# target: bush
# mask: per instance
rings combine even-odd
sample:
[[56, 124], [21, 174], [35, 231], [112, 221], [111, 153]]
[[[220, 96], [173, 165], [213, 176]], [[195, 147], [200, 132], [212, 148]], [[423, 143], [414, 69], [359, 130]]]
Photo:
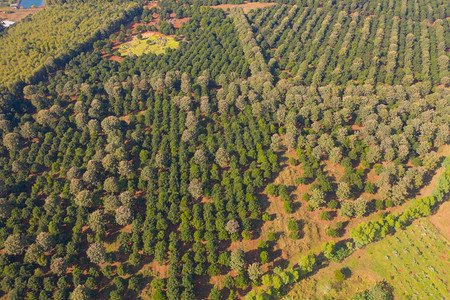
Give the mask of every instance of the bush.
[[310, 197], [311, 196], [307, 193], [306, 192], [303, 196], [303, 200], [307, 202], [309, 201]]
[[290, 219], [288, 222], [288, 229], [291, 231], [298, 231], [299, 229], [299, 225], [297, 221], [293, 219]]
[[266, 193], [270, 196], [278, 196], [278, 190], [276, 185], [272, 184], [268, 184], [265, 189]]
[[377, 210], [384, 210], [384, 202], [381, 200], [379, 199], [375, 201], [375, 205]]
[[343, 270], [339, 269], [334, 271], [335, 279], [339, 282], [341, 282], [345, 280], [346, 279], [345, 274], [341, 271]]
[[416, 167], [422, 166], [422, 164], [423, 164], [421, 159], [419, 158], [421, 157], [416, 157], [412, 159], [411, 158], [411, 163]]
[[283, 206], [284, 212], [289, 214], [293, 212], [292, 203], [289, 201], [284, 201]]
[[267, 240], [271, 242], [276, 240], [276, 236], [274, 232], [269, 232], [267, 236]]
[[338, 207], [338, 201], [336, 200], [332, 200], [328, 202], [327, 207], [330, 209], [337, 209]]
[[295, 158], [291, 157], [289, 160], [290, 165], [295, 166], [299, 163], [298, 162]]
[[269, 258], [268, 252], [266, 251], [261, 251], [260, 256], [261, 264], [264, 264], [268, 262]]
[[262, 220], [266, 222], [269, 221], [271, 221], [271, 216], [269, 214], [265, 213], [262, 215]]
[[292, 240], [296, 240], [300, 238], [299, 233], [297, 232], [292, 232], [289, 234], [289, 238], [294, 239]]
[[331, 237], [335, 238], [340, 236], [339, 232], [336, 229], [332, 228], [328, 228], [327, 231], [327, 235]]
[[268, 244], [267, 241], [259, 241], [258, 245], [258, 249], [263, 250], [263, 249], [267, 249], [268, 248]]
[[386, 199], [384, 203], [386, 208], [389, 208], [394, 206], [394, 205], [392, 201], [388, 199]]
[[322, 220], [326, 220], [327, 221], [331, 219], [331, 216], [329, 212], [327, 211], [322, 211], [320, 215], [320, 219]]
[[364, 189], [365, 192], [370, 194], [374, 194], [375, 190], [375, 188], [373, 184], [374, 183], [368, 182], [367, 182]]
[[243, 275], [238, 275], [235, 280], [235, 284], [238, 289], [242, 289], [248, 286], [249, 283], [247, 277]]

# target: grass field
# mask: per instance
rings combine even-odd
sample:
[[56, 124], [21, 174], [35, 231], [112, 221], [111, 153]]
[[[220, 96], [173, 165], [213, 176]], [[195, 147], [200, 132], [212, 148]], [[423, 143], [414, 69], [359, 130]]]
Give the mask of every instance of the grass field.
[[140, 39], [135, 38], [131, 41], [123, 44], [118, 48], [119, 53], [123, 56], [135, 55], [139, 56], [148, 53], [154, 53], [158, 55], [165, 53], [166, 49], [170, 48], [175, 49], [179, 47], [179, 42], [172, 37], [168, 36], [158, 35], [152, 33], [150, 34], [144, 34], [143, 38], [139, 40]]
[[[379, 242], [370, 245], [363, 249], [357, 251], [341, 263], [333, 263], [319, 271], [308, 279], [300, 281], [292, 290], [289, 295], [295, 298], [300, 297], [306, 299], [321, 299], [331, 297], [335, 299], [349, 299], [349, 295], [362, 291], [374, 285], [378, 281], [384, 279], [393, 286], [395, 299], [449, 299], [448, 282], [450, 281], [449, 243], [439, 232], [429, 219], [422, 219], [415, 222], [405, 230], [386, 238]], [[339, 283], [334, 280], [334, 270], [348, 267], [350, 275], [344, 282]]]

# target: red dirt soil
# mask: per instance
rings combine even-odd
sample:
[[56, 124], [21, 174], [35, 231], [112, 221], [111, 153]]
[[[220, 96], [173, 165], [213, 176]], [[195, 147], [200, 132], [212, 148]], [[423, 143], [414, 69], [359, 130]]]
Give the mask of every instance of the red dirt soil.
[[212, 6], [209, 7], [215, 8], [219, 8], [225, 10], [230, 9], [234, 7], [242, 7], [245, 13], [253, 9], [269, 7], [277, 4], [275, 3], [268, 3], [250, 2], [252, 3], [238, 4], [224, 4]]
[[450, 241], [450, 222], [449, 224], [450, 216], [450, 202], [447, 201], [441, 205], [437, 213], [429, 217], [429, 219], [442, 235]]
[[119, 63], [123, 61], [124, 58], [123, 57], [111, 55], [109, 58], [111, 60], [113, 60], [119, 62]]
[[[14, 13], [9, 13], [7, 14], [2, 11], [0, 11], [0, 20], [7, 20], [12, 21], [17, 23], [26, 17], [31, 14], [35, 14], [43, 8], [31, 8], [29, 9], [18, 9], [10, 10]], [[9, 10], [7, 7], [4, 11]]]

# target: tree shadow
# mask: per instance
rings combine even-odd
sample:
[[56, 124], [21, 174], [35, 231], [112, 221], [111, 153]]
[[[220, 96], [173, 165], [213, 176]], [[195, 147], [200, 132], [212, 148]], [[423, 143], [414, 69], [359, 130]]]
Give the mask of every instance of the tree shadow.
[[270, 203], [269, 196], [265, 194], [261, 193], [259, 193], [258, 196], [260, 200], [261, 207], [261, 211], [265, 211], [270, 207]]
[[296, 202], [292, 202], [292, 205], [293, 213], [297, 212], [301, 207], [302, 205], [301, 201], [294, 201]]
[[346, 279], [350, 278], [352, 274], [351, 270], [347, 267], [345, 267], [341, 269], [341, 271], [345, 276]]
[[260, 262], [260, 251], [257, 247], [256, 249], [251, 249], [253, 250], [246, 251], [245, 255], [246, 259], [246, 262], [249, 264], [257, 262]]
[[[255, 228], [252, 232], [252, 239], [257, 239], [261, 238], [262, 230], [262, 228], [265, 222], [262, 220], [258, 219], [256, 220], [252, 220], [253, 226], [251, 227]], [[271, 215], [271, 219], [273, 219], [272, 217]]]
[[281, 258], [282, 253], [281, 249], [279, 249], [277, 250], [272, 252], [271, 255], [273, 257], [278, 257], [278, 259], [274, 260], [273, 263], [273, 268], [279, 267], [283, 269], [285, 269], [288, 267], [289, 263], [290, 262], [286, 260]]

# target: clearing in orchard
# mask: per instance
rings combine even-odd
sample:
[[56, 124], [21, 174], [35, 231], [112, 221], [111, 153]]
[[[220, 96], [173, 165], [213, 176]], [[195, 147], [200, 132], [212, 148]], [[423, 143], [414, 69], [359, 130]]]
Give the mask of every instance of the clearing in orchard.
[[134, 37], [132, 41], [123, 44], [119, 47], [119, 51], [122, 56], [126, 56], [135, 55], [140, 56], [144, 54], [151, 53], [157, 54], [157, 55], [165, 53], [167, 48], [176, 49], [179, 47], [179, 42], [173, 37], [160, 34], [156, 32], [148, 32], [144, 33], [141, 39]]

